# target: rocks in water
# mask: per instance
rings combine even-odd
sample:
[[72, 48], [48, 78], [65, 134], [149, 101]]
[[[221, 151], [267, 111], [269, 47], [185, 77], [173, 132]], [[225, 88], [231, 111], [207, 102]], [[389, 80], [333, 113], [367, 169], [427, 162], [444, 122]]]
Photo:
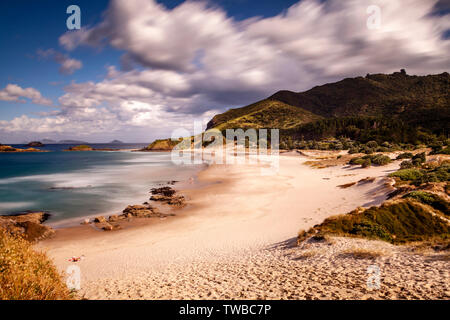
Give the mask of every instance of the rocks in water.
[[185, 197], [183, 196], [174, 196], [176, 197], [172, 197], [170, 201], [168, 203], [169, 205], [176, 206], [180, 207], [185, 206]]
[[164, 186], [166, 187], [154, 188], [152, 188], [151, 191], [152, 194], [155, 195], [161, 195], [169, 197], [173, 196], [176, 192], [175, 190], [168, 186]]
[[172, 197], [170, 196], [158, 195], [154, 195], [150, 197], [150, 200], [155, 201], [168, 202], [170, 201]]
[[168, 186], [164, 186], [166, 187], [155, 188], [151, 189], [152, 196], [151, 196], [149, 200], [162, 202], [170, 205], [175, 206], [181, 207], [185, 205], [185, 197], [180, 195], [176, 195], [176, 191], [172, 188]]
[[0, 216], [0, 228], [4, 229], [11, 234], [14, 235], [20, 236], [27, 240], [31, 242], [42, 240], [51, 237], [55, 232], [52, 228], [41, 224], [49, 218], [49, 214], [44, 212], [29, 212], [23, 214], [8, 216]]

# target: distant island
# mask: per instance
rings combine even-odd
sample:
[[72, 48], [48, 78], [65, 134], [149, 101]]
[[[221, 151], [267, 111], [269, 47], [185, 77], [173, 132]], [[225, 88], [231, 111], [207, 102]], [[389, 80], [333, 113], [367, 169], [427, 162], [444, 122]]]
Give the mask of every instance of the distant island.
[[122, 144], [125, 143], [119, 140], [114, 140], [109, 143], [111, 144]]
[[92, 151], [94, 150], [91, 146], [87, 145], [77, 145], [79, 146], [69, 147], [70, 148], [63, 150], [66, 151]]
[[30, 143], [26, 144], [26, 146], [31, 147], [43, 147], [45, 146], [42, 142], [38, 141], [31, 141], [33, 142], [28, 142]]
[[34, 148], [30, 148], [32, 147], [25, 149], [17, 148], [7, 145], [1, 145], [0, 143], [0, 153], [9, 153], [28, 152], [47, 152], [46, 150], [42, 150]]
[[93, 148], [92, 146], [85, 144], [82, 145], [74, 146], [64, 150], [62, 151], [119, 151], [123, 149], [107, 148]]

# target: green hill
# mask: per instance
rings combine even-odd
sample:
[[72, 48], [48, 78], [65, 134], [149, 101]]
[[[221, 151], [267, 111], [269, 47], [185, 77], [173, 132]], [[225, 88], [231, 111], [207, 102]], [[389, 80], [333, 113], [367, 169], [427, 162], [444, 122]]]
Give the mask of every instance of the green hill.
[[376, 140], [380, 142], [392, 140], [396, 142], [413, 143], [430, 140], [430, 135], [446, 137], [449, 133], [450, 113], [450, 75], [446, 72], [437, 75], [417, 76], [407, 75], [405, 70], [391, 74], [375, 74], [364, 77], [348, 78], [337, 82], [315, 87], [305, 92], [280, 91], [268, 98], [245, 107], [230, 110], [214, 117], [208, 124], [207, 128], [217, 128], [221, 130], [229, 128], [279, 128], [284, 136], [289, 136], [295, 140], [304, 139], [322, 139], [341, 136], [357, 140]]
[[221, 130], [231, 128], [241, 128], [245, 129], [250, 128], [275, 128], [286, 129], [293, 128], [306, 123], [322, 119], [322, 117], [306, 110], [272, 99], [266, 99], [242, 108], [235, 109], [231, 109], [224, 113], [216, 116], [208, 124], [208, 129], [213, 127]]

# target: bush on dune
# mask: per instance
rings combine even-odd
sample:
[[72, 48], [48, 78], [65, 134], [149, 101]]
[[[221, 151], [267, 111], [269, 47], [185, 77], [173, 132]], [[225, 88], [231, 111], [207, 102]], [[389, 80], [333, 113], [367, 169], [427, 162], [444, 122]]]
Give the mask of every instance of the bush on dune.
[[422, 203], [429, 205], [435, 209], [440, 211], [446, 215], [450, 215], [450, 203], [444, 199], [435, 194], [419, 190], [420, 191], [413, 191], [405, 195], [404, 198], [411, 198], [419, 201]]
[[399, 202], [383, 205], [379, 207], [372, 207], [362, 212], [357, 210], [353, 211], [348, 214], [332, 217], [327, 219], [321, 224], [311, 229], [306, 233], [299, 234], [299, 241], [310, 235], [318, 233], [325, 234], [331, 234], [341, 236], [349, 236], [360, 237], [383, 240], [395, 244], [417, 241], [421, 241], [437, 239], [447, 241], [450, 237], [450, 227], [448, 223], [441, 218], [432, 214], [422, 206], [410, 200], [403, 200]]
[[14, 237], [0, 228], [0, 300], [48, 300], [71, 299], [70, 293], [56, 269], [44, 253], [34, 251], [29, 242], [19, 237]]

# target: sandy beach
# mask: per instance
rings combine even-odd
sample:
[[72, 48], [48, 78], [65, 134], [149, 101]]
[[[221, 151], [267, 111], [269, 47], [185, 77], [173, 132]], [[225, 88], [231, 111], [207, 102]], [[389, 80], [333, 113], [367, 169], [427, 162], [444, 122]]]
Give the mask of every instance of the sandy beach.
[[[330, 216], [348, 212], [360, 206], [367, 207], [381, 204], [392, 189], [385, 176], [399, 168], [399, 160], [385, 166], [366, 168], [342, 165], [317, 170], [304, 163], [311, 158], [292, 152], [281, 154], [279, 172], [274, 175], [261, 175], [261, 166], [252, 164], [226, 165], [212, 165], [198, 174], [197, 181], [202, 186], [179, 191], [187, 198], [188, 207], [176, 210], [176, 216], [162, 219], [141, 219], [123, 230], [104, 232], [85, 226], [57, 230], [54, 238], [40, 242], [37, 247], [45, 251], [63, 273], [71, 263], [67, 260], [73, 256], [84, 256], [77, 264], [81, 270], [81, 284], [80, 297], [91, 299], [321, 299], [449, 298], [450, 294], [448, 257], [431, 253], [416, 253], [405, 247], [396, 247], [384, 242], [345, 238], [335, 238], [320, 242], [308, 242], [296, 247], [296, 237], [299, 230], [310, 228]], [[374, 289], [367, 288], [367, 267], [377, 265], [381, 274], [380, 288]], [[378, 252], [375, 258], [359, 259], [351, 253], [361, 249]], [[375, 181], [342, 188], [338, 186], [358, 181], [373, 176]]]

